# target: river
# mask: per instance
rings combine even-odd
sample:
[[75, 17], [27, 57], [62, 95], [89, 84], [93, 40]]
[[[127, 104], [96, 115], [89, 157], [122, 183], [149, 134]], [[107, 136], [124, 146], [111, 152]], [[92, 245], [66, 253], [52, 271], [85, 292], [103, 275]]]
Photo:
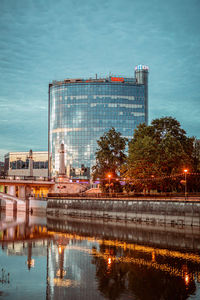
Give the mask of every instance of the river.
[[90, 300], [109, 299], [166, 300], [200, 299], [200, 235], [199, 228], [190, 228], [174, 226], [167, 227], [163, 225], [157, 226], [119, 222], [117, 223], [93, 220], [69, 218], [64, 220], [28, 215], [11, 216], [1, 213], [0, 218], [0, 299], [73, 299]]

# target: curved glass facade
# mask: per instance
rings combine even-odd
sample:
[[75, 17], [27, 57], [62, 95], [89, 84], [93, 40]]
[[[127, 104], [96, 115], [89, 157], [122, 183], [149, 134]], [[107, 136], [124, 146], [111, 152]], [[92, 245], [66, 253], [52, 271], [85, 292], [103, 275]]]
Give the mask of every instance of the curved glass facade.
[[132, 138], [134, 130], [138, 124], [147, 120], [147, 100], [145, 96], [145, 85], [137, 83], [135, 78], [126, 78], [110, 77], [106, 79], [97, 79], [83, 80], [81, 79], [65, 80], [61, 82], [54, 82], [49, 85], [49, 173], [50, 177], [57, 176], [59, 168], [59, 152], [61, 143], [64, 143], [66, 172], [67, 176], [71, 178], [84, 179], [90, 178], [91, 167], [95, 164], [95, 154], [97, 147], [96, 140], [112, 127], [113, 127], [125, 137]]

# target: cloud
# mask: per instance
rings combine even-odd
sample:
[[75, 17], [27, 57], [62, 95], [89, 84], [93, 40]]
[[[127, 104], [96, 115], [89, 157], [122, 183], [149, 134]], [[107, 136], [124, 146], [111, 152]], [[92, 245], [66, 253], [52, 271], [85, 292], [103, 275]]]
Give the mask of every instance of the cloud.
[[47, 133], [48, 83], [55, 79], [59, 80], [72, 77], [89, 77], [98, 74], [123, 74], [134, 77], [134, 66], [139, 63], [150, 65], [149, 80], [149, 104], [150, 118], [158, 117], [163, 115], [173, 115], [182, 121], [188, 133], [199, 136], [199, 127], [198, 114], [200, 87], [199, 83], [200, 79], [200, 38], [199, 34], [200, 20], [198, 14], [200, 6], [200, 1], [170, 0], [166, 2], [157, 0], [147, 1], [124, 0], [124, 2], [117, 0], [103, 1], [73, 1], [63, 0], [53, 1], [1, 0], [0, 7], [0, 104], [1, 114], [6, 117], [1, 120], [0, 145], [1, 149], [20, 147], [24, 148], [30, 145], [47, 149]]

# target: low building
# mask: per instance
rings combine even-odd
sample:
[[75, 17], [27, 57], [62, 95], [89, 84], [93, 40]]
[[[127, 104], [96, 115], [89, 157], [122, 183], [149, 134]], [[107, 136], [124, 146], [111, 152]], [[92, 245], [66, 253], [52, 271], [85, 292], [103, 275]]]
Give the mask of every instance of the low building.
[[30, 176], [35, 177], [40, 177], [47, 178], [48, 176], [48, 151], [37, 151], [33, 152], [31, 149], [29, 152], [10, 152], [5, 155], [5, 162], [4, 167], [5, 175], [8, 176], [13, 176], [26, 177]]
[[4, 162], [1, 162], [0, 160], [0, 176], [4, 176]]

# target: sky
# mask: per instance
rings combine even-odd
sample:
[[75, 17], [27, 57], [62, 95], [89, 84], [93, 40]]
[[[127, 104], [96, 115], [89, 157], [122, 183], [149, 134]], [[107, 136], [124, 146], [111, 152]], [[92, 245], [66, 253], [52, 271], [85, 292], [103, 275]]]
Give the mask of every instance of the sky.
[[200, 36], [199, 32], [200, 24], [200, 0], [105, 0], [17, 0], [0, 0], [0, 160], [3, 160], [3, 155], [9, 151], [48, 150], [48, 84], [54, 80], [62, 80], [66, 78], [80, 78], [106, 76], [110, 73], [118, 75], [134, 77], [134, 69], [137, 64], [149, 65], [149, 124], [152, 119], [171, 116], [178, 120], [188, 136], [200, 137]]

